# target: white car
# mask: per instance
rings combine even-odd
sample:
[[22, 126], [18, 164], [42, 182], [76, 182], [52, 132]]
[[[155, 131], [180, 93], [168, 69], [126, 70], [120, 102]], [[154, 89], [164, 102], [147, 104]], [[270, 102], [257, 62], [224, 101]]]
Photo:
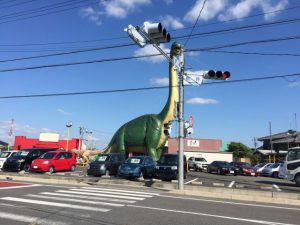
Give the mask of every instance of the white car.
[[12, 156], [18, 152], [19, 151], [16, 150], [12, 151], [2, 151], [0, 154], [0, 168], [1, 170], [3, 166], [7, 159]]
[[258, 172], [259, 173], [261, 173], [263, 169], [264, 169], [272, 165], [274, 163], [261, 163], [257, 165], [254, 167], [254, 170]]

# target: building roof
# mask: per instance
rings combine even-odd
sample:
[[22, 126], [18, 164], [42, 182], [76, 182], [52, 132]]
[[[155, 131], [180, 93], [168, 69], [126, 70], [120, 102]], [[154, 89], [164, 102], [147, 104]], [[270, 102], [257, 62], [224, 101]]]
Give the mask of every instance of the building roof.
[[[257, 153], [257, 152], [262, 154], [263, 155], [269, 155], [277, 153], [275, 152], [277, 151], [273, 150], [259, 149], [258, 149], [254, 152]], [[279, 150], [279, 154], [285, 155], [285, 153], [286, 155], [288, 151], [286, 150]]]
[[300, 132], [298, 132], [293, 130], [289, 130], [287, 131], [267, 136], [262, 137], [257, 139], [259, 141], [270, 141], [268, 140], [272, 139], [272, 143], [280, 143], [295, 142], [299, 142], [300, 144]]
[[0, 146], [7, 146], [8, 144], [8, 143], [1, 141], [0, 142]]

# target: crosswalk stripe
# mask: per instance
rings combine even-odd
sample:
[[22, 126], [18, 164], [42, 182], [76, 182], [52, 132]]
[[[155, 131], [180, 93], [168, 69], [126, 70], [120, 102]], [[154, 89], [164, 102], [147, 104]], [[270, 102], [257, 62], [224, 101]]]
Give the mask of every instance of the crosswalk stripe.
[[59, 190], [56, 192], [63, 193], [69, 193], [81, 195], [85, 195], [98, 196], [102, 196], [116, 198], [123, 199], [140, 200], [144, 200], [145, 198], [136, 197], [126, 196], [113, 195], [100, 193], [83, 192], [82, 190], [80, 191], [61, 190]]
[[40, 219], [37, 217], [26, 216], [15, 214], [10, 213], [6, 212], [0, 212], [0, 218], [3, 219], [11, 220], [20, 222], [24, 222], [33, 224], [46, 225], [70, 225], [70, 223], [68, 223], [56, 221], [45, 219]]
[[89, 187], [82, 187], [82, 189], [100, 190], [107, 191], [118, 192], [131, 193], [138, 194], [149, 195], [156, 196], [160, 195], [159, 193], [149, 192], [132, 191], [128, 190], [114, 189], [103, 188], [99, 187], [101, 188]]
[[75, 202], [98, 205], [105, 205], [115, 207], [121, 207], [126, 206], [123, 204], [111, 203], [95, 201], [88, 201], [77, 199], [63, 198], [59, 197], [47, 196], [31, 194], [28, 194], [27, 197], [39, 198], [48, 199], [64, 201]]
[[137, 202], [132, 200], [116, 199], [102, 197], [90, 196], [83, 196], [76, 194], [67, 194], [52, 192], [42, 192], [38, 194], [57, 196], [66, 197], [77, 198], [93, 200], [97, 200], [106, 201], [122, 203], [132, 203], [130, 204]]
[[10, 201], [20, 202], [27, 203], [43, 205], [58, 207], [68, 208], [84, 210], [95, 211], [102, 212], [106, 212], [110, 211], [110, 209], [100, 208], [86, 206], [69, 204], [54, 202], [43, 201], [37, 200], [27, 199], [23, 198], [7, 197], [2, 197], [4, 198], [0, 198], [0, 199]]
[[83, 189], [69, 189], [72, 191], [79, 191], [92, 192], [97, 193], [112, 194], [119, 194], [123, 196], [130, 196], [139, 197], [150, 198], [154, 196], [145, 195], [137, 194], [127, 193], [123, 193], [108, 191], [95, 190]]

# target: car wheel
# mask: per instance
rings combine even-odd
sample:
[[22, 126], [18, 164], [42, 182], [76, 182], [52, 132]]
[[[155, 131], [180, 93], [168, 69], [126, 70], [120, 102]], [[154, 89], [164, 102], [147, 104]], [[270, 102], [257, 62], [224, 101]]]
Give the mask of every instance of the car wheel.
[[295, 181], [296, 186], [300, 187], [300, 174], [297, 174], [294, 179]]
[[217, 172], [219, 175], [222, 175], [222, 173], [221, 169], [218, 169]]
[[48, 171], [51, 175], [54, 171], [54, 168], [55, 167], [51, 166]]
[[29, 171], [30, 165], [31, 164], [26, 163], [24, 166], [24, 171], [27, 172]]
[[72, 165], [70, 171], [73, 172], [75, 171], [75, 165]]
[[196, 166], [194, 166], [194, 171], [198, 171], [198, 170]]
[[272, 177], [274, 178], [278, 178], [278, 172], [274, 172], [273, 174], [272, 172]]

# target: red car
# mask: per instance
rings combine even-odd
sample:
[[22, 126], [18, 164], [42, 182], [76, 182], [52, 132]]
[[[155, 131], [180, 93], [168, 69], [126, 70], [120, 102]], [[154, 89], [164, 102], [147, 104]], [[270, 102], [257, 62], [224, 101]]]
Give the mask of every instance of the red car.
[[235, 167], [239, 169], [239, 175], [244, 175], [255, 176], [259, 176], [259, 173], [256, 171], [254, 169], [249, 163], [243, 162], [231, 162], [230, 164]]
[[61, 151], [50, 151], [45, 153], [38, 158], [34, 160], [31, 164], [30, 170], [32, 171], [39, 172], [48, 172], [52, 173], [55, 171], [74, 171], [76, 166], [76, 157], [74, 153], [72, 153]]

